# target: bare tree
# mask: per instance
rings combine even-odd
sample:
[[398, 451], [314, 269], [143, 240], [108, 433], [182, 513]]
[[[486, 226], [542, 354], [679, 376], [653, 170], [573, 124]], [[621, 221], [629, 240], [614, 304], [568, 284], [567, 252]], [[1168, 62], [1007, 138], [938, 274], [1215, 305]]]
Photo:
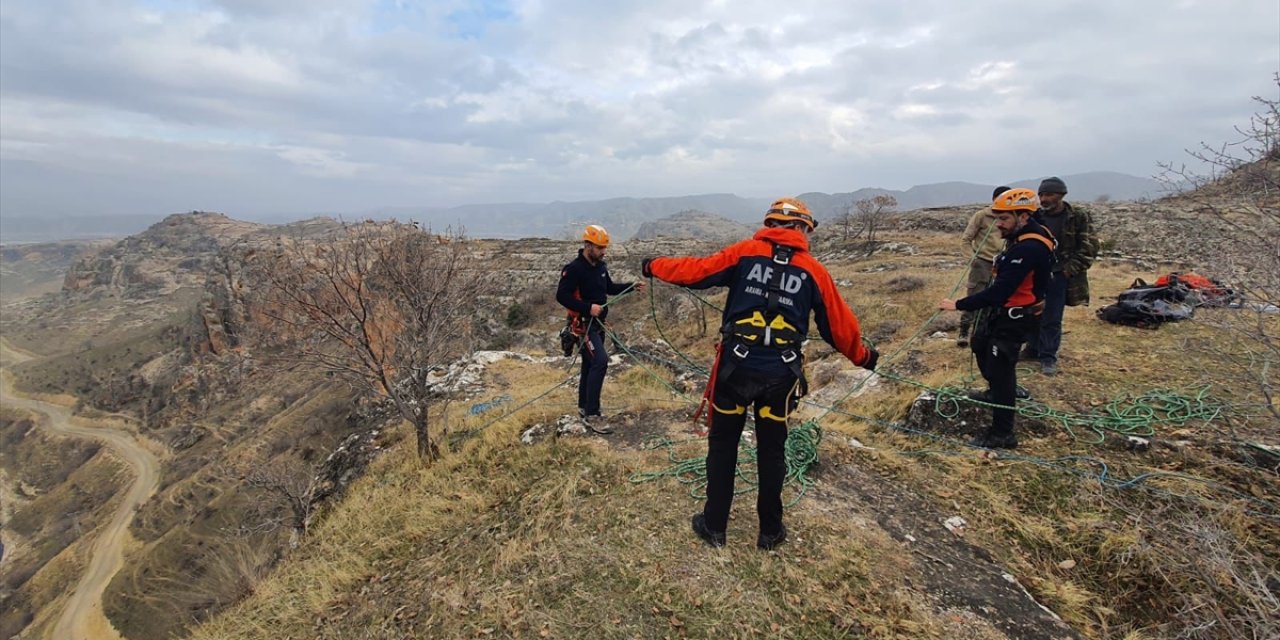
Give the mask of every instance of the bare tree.
[[886, 226], [888, 216], [896, 209], [898, 203], [894, 195], [882, 194], [873, 197], [856, 201], [851, 211], [846, 215], [859, 226], [859, 234], [865, 235], [868, 256], [872, 253], [876, 245], [876, 235], [878, 231]]
[[268, 513], [251, 524], [241, 527], [248, 533], [266, 532], [287, 524], [290, 529], [290, 547], [296, 547], [302, 537], [306, 535], [313, 510], [318, 483], [315, 467], [308, 465], [268, 462], [254, 468], [244, 476], [244, 486], [274, 496], [285, 509], [285, 514], [276, 515]]
[[[1237, 127], [1238, 139], [1215, 146], [1202, 143], [1198, 149], [1187, 151], [1197, 166], [1189, 169], [1185, 164], [1162, 163], [1159, 179], [1182, 194], [1174, 196], [1198, 216], [1196, 241], [1187, 244], [1183, 258], [1192, 263], [1210, 265], [1214, 273], [1243, 298], [1239, 308], [1228, 312], [1198, 314], [1197, 319], [1219, 327], [1222, 339], [1213, 346], [1191, 345], [1217, 363], [1218, 367], [1206, 367], [1206, 374], [1216, 378], [1215, 382], [1238, 387], [1244, 385], [1260, 393], [1268, 413], [1280, 419], [1280, 408], [1272, 375], [1280, 366], [1280, 240], [1280, 137], [1280, 99], [1254, 97], [1261, 108], [1246, 127]], [[1280, 73], [1274, 79], [1280, 89]]]
[[845, 212], [836, 216], [833, 222], [841, 231], [841, 240], [848, 243], [851, 235], [854, 235], [854, 229], [858, 227], [859, 223], [856, 213], [857, 209], [856, 206], [849, 206]]
[[447, 392], [430, 373], [472, 350], [470, 335], [480, 300], [491, 288], [492, 281], [460, 234], [435, 235], [400, 223], [348, 225], [325, 242], [282, 241], [275, 252], [257, 261], [259, 279], [266, 284], [259, 309], [261, 314], [276, 321], [289, 347], [281, 350], [284, 361], [335, 375], [377, 397], [388, 399], [402, 418], [414, 425], [419, 456], [430, 463], [439, 456], [439, 448], [430, 431], [429, 407]]

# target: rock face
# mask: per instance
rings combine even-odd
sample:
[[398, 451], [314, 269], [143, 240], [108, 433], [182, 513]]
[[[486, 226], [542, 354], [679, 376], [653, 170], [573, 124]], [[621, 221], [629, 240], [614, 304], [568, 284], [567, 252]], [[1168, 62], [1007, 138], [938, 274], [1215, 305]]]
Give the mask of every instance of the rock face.
[[691, 239], [726, 244], [750, 237], [754, 231], [753, 227], [707, 212], [689, 210], [643, 223], [632, 237], [633, 240], [647, 240], [661, 237]]
[[0, 275], [4, 285], [0, 290], [0, 299], [9, 300], [39, 295], [57, 290], [71, 265], [82, 258], [112, 244], [111, 240], [91, 240], [66, 242], [0, 246]]
[[172, 215], [140, 234], [129, 237], [93, 255], [85, 257], [71, 266], [64, 279], [63, 290], [67, 292], [94, 292], [133, 298], [144, 298], [164, 295], [183, 287], [198, 287], [203, 285], [210, 261], [218, 252], [265, 226], [259, 224], [234, 220], [220, 213], [194, 212]]

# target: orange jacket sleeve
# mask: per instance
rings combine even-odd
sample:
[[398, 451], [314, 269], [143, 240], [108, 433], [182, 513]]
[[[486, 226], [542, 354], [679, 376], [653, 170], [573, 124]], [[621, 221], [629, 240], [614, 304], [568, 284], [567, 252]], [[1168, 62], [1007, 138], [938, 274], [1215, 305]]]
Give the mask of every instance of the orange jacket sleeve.
[[850, 307], [845, 303], [829, 273], [818, 261], [808, 254], [802, 254], [795, 262], [812, 274], [819, 293], [817, 302], [814, 306], [814, 317], [820, 336], [856, 365], [865, 366], [870, 358], [870, 352], [862, 343], [859, 321]]
[[710, 256], [704, 257], [656, 257], [649, 264], [650, 271], [654, 277], [669, 283], [696, 289], [703, 289], [715, 286], [726, 286], [730, 284], [739, 260], [746, 255], [759, 255], [762, 246], [767, 251], [767, 243], [755, 240], [745, 240], [729, 246]]

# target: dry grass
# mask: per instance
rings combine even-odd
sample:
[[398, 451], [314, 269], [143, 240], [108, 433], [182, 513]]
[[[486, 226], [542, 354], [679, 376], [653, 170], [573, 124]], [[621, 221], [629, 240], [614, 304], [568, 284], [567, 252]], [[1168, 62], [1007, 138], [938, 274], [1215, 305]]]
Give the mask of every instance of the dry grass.
[[[725, 552], [707, 552], [688, 533], [688, 516], [696, 507], [678, 484], [632, 484], [627, 480], [634, 471], [662, 464], [661, 454], [621, 455], [594, 441], [564, 439], [529, 448], [512, 444], [521, 424], [554, 417], [536, 409], [489, 429], [439, 464], [426, 469], [400, 451], [384, 459], [346, 504], [316, 531], [299, 559], [257, 588], [257, 598], [199, 630], [196, 637], [350, 637], [354, 628], [371, 637], [457, 637], [477, 635], [616, 638], [725, 635], [742, 638], [769, 632], [782, 637], [872, 636], [877, 637], [940, 637], [945, 623], [903, 591], [894, 562], [882, 558], [887, 542], [817, 512], [796, 515], [802, 534], [789, 554], [763, 554], [754, 549], [750, 535], [739, 535]], [[544, 388], [555, 382], [554, 372], [532, 368], [523, 375], [504, 373], [517, 389]], [[750, 501], [736, 512], [737, 522], [748, 519]]]
[[[1088, 445], [1059, 429], [1024, 439], [1021, 459], [991, 459], [949, 442], [906, 434], [885, 426], [902, 419], [919, 388], [878, 378], [850, 398], [852, 365], [816, 339], [808, 349], [810, 373], [843, 414], [806, 406], [826, 432], [815, 489], [787, 513], [792, 540], [774, 554], [754, 549], [755, 517], [750, 494], [736, 501], [729, 548], [715, 552], [696, 543], [687, 521], [698, 505], [676, 481], [632, 484], [632, 474], [667, 467], [665, 452], [643, 450], [624, 432], [609, 438], [559, 438], [524, 447], [516, 441], [521, 429], [575, 412], [576, 390], [570, 383], [538, 396], [576, 373], [576, 368], [504, 361], [489, 368], [481, 402], [509, 394], [511, 401], [474, 416], [461, 401], [436, 419], [454, 448], [438, 465], [421, 466], [406, 426], [383, 439], [390, 449], [272, 574], [262, 575], [270, 560], [230, 542], [201, 557], [201, 571], [227, 589], [181, 584], [177, 571], [161, 575], [183, 603], [210, 601], [203, 615], [246, 593], [249, 598], [194, 630], [196, 638], [556, 637], [563, 638], [753, 637], [1008, 638], [974, 610], [949, 605], [917, 575], [927, 562], [877, 522], [880, 518], [921, 518], [916, 524], [937, 528], [936, 513], [961, 515], [970, 523], [968, 536], [1082, 634], [1093, 638], [1265, 637], [1280, 625], [1275, 600], [1280, 539], [1275, 520], [1249, 514], [1240, 492], [1273, 501], [1280, 491], [1276, 470], [1242, 454], [1239, 438], [1274, 444], [1274, 428], [1240, 409], [1207, 424], [1156, 425], [1157, 440], [1172, 443], [1142, 452]], [[929, 386], [968, 385], [976, 375], [967, 352], [930, 333], [953, 325], [956, 315], [936, 313], [938, 299], [957, 296], [965, 272], [954, 236], [888, 233], [884, 241], [912, 243], [918, 251], [831, 260], [828, 265], [891, 372]], [[1122, 394], [1197, 384], [1203, 368], [1187, 355], [1186, 343], [1215, 340], [1214, 332], [1197, 322], [1170, 326], [1154, 332], [1104, 325], [1086, 308], [1069, 308], [1061, 376], [1019, 375], [1038, 398], [1057, 411], [1089, 412]], [[249, 406], [213, 406], [198, 419], [210, 435], [170, 468], [172, 488], [144, 511], [141, 553], [212, 544], [218, 519], [237, 513], [201, 465], [224, 449], [238, 456], [276, 446], [295, 433], [280, 426], [320, 400], [298, 395], [310, 384], [281, 380], [262, 385], [267, 396]], [[684, 437], [691, 425], [679, 415], [698, 401], [700, 387], [673, 394], [677, 373], [648, 362], [612, 369], [603, 394], [607, 412], [628, 415], [628, 427], [662, 417], [657, 434]], [[662, 329], [675, 348], [703, 366], [710, 364], [718, 314], [661, 285], [654, 292]], [[671, 360], [651, 320], [648, 293], [621, 301], [610, 317], [624, 338]], [[1101, 264], [1091, 272], [1096, 307], [1142, 274], [1126, 265]], [[1200, 479], [1156, 478], [1129, 490], [1101, 486], [1097, 461], [1052, 461], [1069, 454], [1105, 462], [1116, 479], [1170, 471]], [[910, 506], [845, 490], [857, 471], [920, 500]], [[40, 374], [80, 377], [88, 362], [69, 356]], [[1213, 390], [1239, 407], [1253, 401], [1247, 388]], [[42, 584], [57, 585], [45, 572], [70, 569], [61, 556], [36, 576]], [[190, 536], [163, 535], [190, 516]], [[164, 592], [151, 590], [148, 612], [162, 610]], [[681, 455], [699, 455], [702, 444], [682, 444]], [[849, 437], [875, 449], [851, 449]], [[723, 294], [703, 297], [722, 305]]]
[[[736, 501], [729, 548], [713, 552], [696, 543], [686, 521], [697, 505], [677, 482], [631, 484], [632, 472], [666, 467], [662, 451], [613, 450], [597, 439], [554, 439], [529, 448], [514, 443], [521, 427], [572, 412], [575, 390], [569, 384], [490, 427], [494, 414], [449, 416], [455, 433], [487, 426], [439, 464], [425, 469], [403, 448], [390, 452], [279, 572], [255, 587], [253, 598], [195, 631], [195, 638], [548, 637], [615, 638], [656, 637], [1005, 637], [972, 613], [942, 606], [908, 579], [919, 561], [866, 519], [877, 515], [829, 483], [787, 512], [794, 537], [780, 553], [764, 554], [753, 548], [754, 515], [749, 497]], [[1218, 455], [1225, 431], [1219, 422], [1175, 428], [1156, 424], [1158, 438], [1189, 440], [1193, 445], [1138, 453], [1086, 445], [1060, 430], [1024, 441], [1025, 459], [993, 460], [966, 449], [884, 428], [903, 417], [918, 388], [879, 380], [836, 407], [870, 421], [808, 408], [827, 432], [822, 469], [860, 468], [885, 477], [943, 512], [960, 514], [970, 522], [970, 540], [986, 548], [1043, 602], [1089, 638], [1264, 637], [1280, 624], [1273, 605], [1280, 538], [1274, 520], [1246, 514], [1237, 492], [1280, 495], [1275, 472]], [[885, 239], [917, 243], [918, 255], [869, 258], [829, 265], [866, 329], [913, 318], [879, 345], [892, 370], [930, 386], [965, 384], [975, 375], [966, 350], [916, 331], [934, 316], [937, 299], [954, 296], [963, 273], [950, 237], [891, 235]], [[1122, 394], [1196, 384], [1199, 364], [1185, 357], [1182, 342], [1215, 338], [1205, 327], [1190, 323], [1150, 332], [1104, 325], [1086, 307], [1068, 309], [1062, 375], [1051, 379], [1027, 372], [1022, 381], [1049, 406], [1064, 411], [1087, 412]], [[641, 412], [690, 405], [667, 388], [674, 374], [652, 365], [616, 370], [606, 384], [605, 401], [612, 411]], [[505, 362], [492, 370], [492, 394], [509, 393], [514, 400], [496, 411], [516, 408], [574, 372]], [[1160, 477], [1128, 491], [1100, 486], [1095, 462], [1044, 463], [1067, 454], [1104, 461], [1117, 479], [1154, 471], [1175, 471], [1204, 481]], [[687, 317], [662, 327], [674, 346], [697, 361], [709, 360], [712, 343]], [[1138, 275], [1128, 266], [1103, 264], [1093, 271], [1095, 300], [1107, 299]], [[630, 340], [655, 333], [642, 323], [650, 302], [637, 296], [614, 311]], [[822, 344], [810, 346], [810, 368], [833, 382], [849, 365]], [[923, 288], [897, 292], [889, 283], [906, 271], [920, 276]], [[1247, 415], [1231, 415], [1236, 432], [1257, 428]], [[851, 450], [842, 443], [852, 436], [875, 450]], [[679, 309], [666, 293], [658, 309]], [[671, 435], [688, 430], [683, 423], [669, 425]]]

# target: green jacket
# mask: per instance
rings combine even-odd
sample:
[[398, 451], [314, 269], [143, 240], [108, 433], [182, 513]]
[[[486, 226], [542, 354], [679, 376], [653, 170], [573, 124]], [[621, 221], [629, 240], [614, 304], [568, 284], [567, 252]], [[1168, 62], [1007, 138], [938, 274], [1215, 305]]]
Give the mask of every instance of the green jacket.
[[[1061, 236], [1057, 238], [1059, 262], [1068, 278], [1068, 288], [1066, 294], [1066, 304], [1070, 306], [1087, 305], [1090, 300], [1089, 286], [1087, 272], [1096, 258], [1100, 247], [1100, 241], [1093, 224], [1092, 214], [1086, 209], [1063, 202], [1064, 210], [1062, 215], [1066, 215]], [[1036, 214], [1038, 219], [1042, 219], [1045, 213], [1041, 211]]]

